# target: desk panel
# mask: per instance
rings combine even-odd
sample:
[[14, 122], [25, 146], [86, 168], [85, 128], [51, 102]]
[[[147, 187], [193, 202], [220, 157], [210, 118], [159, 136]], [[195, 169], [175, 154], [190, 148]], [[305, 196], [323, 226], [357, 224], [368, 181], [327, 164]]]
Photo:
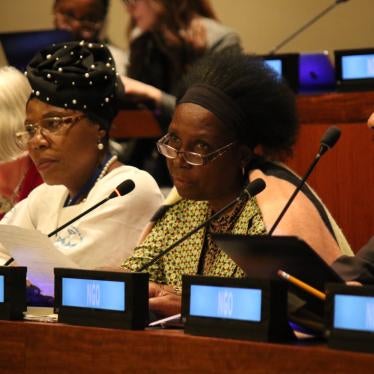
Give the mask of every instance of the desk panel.
[[371, 373], [374, 365], [374, 355], [333, 350], [320, 343], [310, 344], [272, 344], [214, 338], [190, 336], [179, 330], [158, 330], [138, 331], [120, 330], [27, 322], [14, 322], [0, 321], [0, 328], [0, 373], [39, 373], [43, 372], [60, 373], [140, 373], [196, 372], [213, 373], [227, 372], [232, 373], [246, 372], [265, 373], [287, 372], [302, 373]]

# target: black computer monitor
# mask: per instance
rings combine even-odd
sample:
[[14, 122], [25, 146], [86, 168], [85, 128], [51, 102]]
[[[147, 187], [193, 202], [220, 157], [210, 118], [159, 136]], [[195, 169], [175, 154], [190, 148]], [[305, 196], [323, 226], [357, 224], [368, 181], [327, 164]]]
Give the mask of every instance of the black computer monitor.
[[18, 32], [0, 33], [0, 41], [6, 58], [9, 65], [13, 66], [23, 71], [34, 55], [40, 50], [54, 43], [58, 43], [67, 42], [73, 40], [71, 35], [68, 31], [56, 30], [43, 30], [39, 31], [32, 31]]
[[338, 90], [346, 91], [367, 90], [374, 90], [374, 48], [367, 48], [363, 49], [335, 50], [336, 79]]

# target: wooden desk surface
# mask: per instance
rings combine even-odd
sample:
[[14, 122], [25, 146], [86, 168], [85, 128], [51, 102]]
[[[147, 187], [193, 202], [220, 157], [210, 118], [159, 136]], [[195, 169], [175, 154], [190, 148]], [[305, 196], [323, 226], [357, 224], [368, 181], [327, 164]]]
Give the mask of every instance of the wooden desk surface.
[[132, 331], [29, 322], [16, 322], [0, 321], [0, 373], [7, 373], [162, 373], [172, 372], [193, 373], [237, 373], [241, 372], [270, 373], [372, 373], [374, 365], [374, 355], [334, 350], [320, 344], [275, 344], [191, 336], [180, 330], [160, 330]]

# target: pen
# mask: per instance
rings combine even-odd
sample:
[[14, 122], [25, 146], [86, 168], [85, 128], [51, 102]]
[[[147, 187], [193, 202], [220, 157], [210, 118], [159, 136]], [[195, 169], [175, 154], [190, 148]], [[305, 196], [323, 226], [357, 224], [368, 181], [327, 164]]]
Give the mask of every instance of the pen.
[[164, 324], [166, 322], [176, 320], [181, 318], [181, 314], [177, 314], [169, 317], [158, 320], [153, 322], [148, 325], [150, 327]]
[[326, 300], [326, 295], [322, 292], [309, 285], [289, 274], [281, 270], [278, 270], [278, 275], [282, 278], [288, 281], [294, 285], [300, 288], [314, 296], [322, 300]]
[[7, 266], [11, 264], [14, 260], [14, 259], [15, 258], [11, 257], [1, 266]]

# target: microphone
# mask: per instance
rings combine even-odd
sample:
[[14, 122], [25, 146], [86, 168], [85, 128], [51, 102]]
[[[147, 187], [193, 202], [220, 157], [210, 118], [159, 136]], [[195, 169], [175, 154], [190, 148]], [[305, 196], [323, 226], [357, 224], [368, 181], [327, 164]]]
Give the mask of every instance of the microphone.
[[93, 206], [72, 219], [48, 234], [48, 238], [49, 237], [53, 236], [63, 229], [82, 217], [98, 207], [106, 202], [111, 199], [117, 197], [123, 196], [129, 193], [135, 188], [135, 184], [132, 180], [128, 179], [119, 184], [110, 195]]
[[140, 272], [146, 269], [172, 250], [202, 228], [208, 225], [208, 224], [230, 208], [237, 203], [248, 197], [249, 198], [254, 197], [264, 189], [266, 185], [263, 179], [258, 178], [248, 184], [244, 189], [239, 196], [222, 208], [210, 217], [205, 221], [193, 229], [183, 236], [178, 240], [170, 245], [162, 251], [156, 256], [148, 262], [144, 264], [136, 271]]
[[326, 8], [321, 12], [311, 19], [301, 27], [286, 38], [269, 52], [269, 54], [274, 54], [282, 47], [287, 44], [303, 31], [309, 27], [319, 19], [332, 10], [338, 5], [342, 3], [349, 1], [347, 0], [335, 0], [333, 4], [332, 4]]
[[291, 196], [281, 212], [271, 228], [268, 233], [270, 237], [278, 225], [286, 212], [298, 193], [301, 189], [309, 176], [318, 162], [320, 158], [325, 152], [333, 147], [339, 138], [341, 133], [340, 129], [334, 126], [327, 129], [320, 142], [320, 148], [313, 161], [306, 173]]

